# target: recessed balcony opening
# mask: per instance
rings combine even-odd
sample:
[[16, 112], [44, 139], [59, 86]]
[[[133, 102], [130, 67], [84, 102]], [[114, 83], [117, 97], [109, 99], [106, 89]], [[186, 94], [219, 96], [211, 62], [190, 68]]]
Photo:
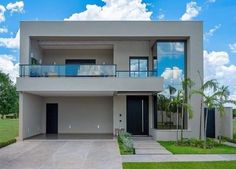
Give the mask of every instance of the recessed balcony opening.
[[104, 76], [102, 77], [110, 76], [114, 76], [116, 67], [113, 63], [113, 45], [111, 44], [97, 41], [93, 42], [84, 41], [52, 40], [53, 41], [31, 39], [31, 44], [29, 60], [29, 65], [21, 65], [21, 73], [23, 76], [38, 77], [48, 77], [52, 76], [59, 77], [74, 77], [81, 76], [79, 77], [88, 76]]

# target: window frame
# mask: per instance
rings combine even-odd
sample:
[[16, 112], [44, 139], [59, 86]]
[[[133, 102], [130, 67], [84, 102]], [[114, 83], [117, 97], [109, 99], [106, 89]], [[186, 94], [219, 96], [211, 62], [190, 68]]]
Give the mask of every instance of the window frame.
[[[131, 74], [132, 73], [131, 66], [131, 61], [132, 59], [145, 60], [143, 59], [147, 60], [147, 71], [146, 69], [147, 73], [147, 77], [148, 77], [149, 67], [149, 57], [147, 56], [130, 56], [129, 59], [129, 76], [132, 77]], [[138, 61], [138, 72], [141, 72], [140, 67], [140, 61]], [[134, 77], [136, 77], [135, 75]], [[138, 77], [140, 77], [139, 75]]]
[[[158, 52], [157, 47], [158, 43], [173, 43], [177, 42], [184, 43], [184, 52], [183, 50], [184, 56], [184, 78], [187, 78], [188, 76], [188, 63], [187, 65], [188, 57], [188, 49], [187, 51], [188, 44], [188, 40], [186, 39], [176, 39], [172, 40], [170, 39], [168, 40], [156, 40], [153, 45], [151, 49], [152, 49], [152, 69], [154, 72], [154, 60], [156, 59], [157, 63], [158, 61]], [[185, 116], [183, 120], [185, 121], [187, 118], [186, 127], [184, 127], [184, 130], [188, 130], [189, 128], [189, 122], [188, 113], [186, 118]], [[157, 123], [156, 125], [157, 127], [155, 128], [155, 123], [154, 125], [155, 119], [153, 119], [153, 127], [154, 129], [159, 130], [177, 130], [175, 129], [158, 129]], [[185, 88], [184, 90], [185, 90], [186, 95], [187, 95], [189, 91]], [[188, 100], [185, 102], [189, 102], [189, 100], [186, 96], [185, 98]], [[155, 117], [154, 113], [156, 112], [154, 111], [153, 112], [153, 118]], [[157, 69], [156, 71], [158, 72], [158, 62], [157, 64]], [[156, 48], [156, 53], [153, 51], [155, 51], [154, 48]], [[155, 100], [153, 97], [153, 103], [154, 104], [154, 101]], [[156, 94], [154, 97], [157, 97]], [[158, 117], [157, 113], [156, 116], [157, 117]], [[184, 122], [182, 123], [184, 124], [186, 122]], [[158, 101], [157, 98], [156, 101]], [[153, 108], [154, 109], [154, 105]], [[157, 108], [156, 109], [157, 111]], [[156, 120], [157, 122], [157, 119]]]

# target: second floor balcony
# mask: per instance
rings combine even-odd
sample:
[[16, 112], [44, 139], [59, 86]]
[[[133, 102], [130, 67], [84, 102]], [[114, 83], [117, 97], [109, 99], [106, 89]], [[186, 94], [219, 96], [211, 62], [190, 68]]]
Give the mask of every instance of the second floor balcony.
[[163, 90], [163, 77], [157, 77], [157, 73], [152, 71], [137, 71], [117, 70], [117, 65], [84, 65], [20, 65], [20, 76], [17, 80], [17, 91], [30, 92], [36, 94], [41, 94], [54, 93], [58, 94], [63, 93], [70, 95], [76, 93], [88, 95], [92, 95], [95, 93], [99, 94], [104, 95], [104, 93], [111, 95], [120, 92], [142, 92], [149, 93], [158, 92]]

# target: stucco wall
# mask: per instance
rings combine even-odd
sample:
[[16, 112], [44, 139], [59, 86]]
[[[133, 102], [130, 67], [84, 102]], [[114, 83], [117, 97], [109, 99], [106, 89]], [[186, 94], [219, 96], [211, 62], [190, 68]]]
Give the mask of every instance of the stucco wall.
[[113, 122], [114, 120], [113, 129], [113, 133], [115, 133], [115, 129], [125, 129], [126, 132], [126, 95], [120, 95], [118, 96], [114, 96], [113, 99]]
[[151, 56], [149, 44], [149, 41], [116, 41], [118, 42], [114, 42], [114, 64], [117, 64], [117, 69], [120, 70], [129, 70], [129, 57], [149, 57], [149, 61], [150, 63], [152, 59]]
[[38, 63], [42, 62], [42, 49], [39, 47], [38, 42], [37, 40], [31, 40], [30, 47], [30, 55], [27, 57], [32, 57], [36, 59]]
[[58, 103], [58, 133], [113, 133], [113, 101], [112, 97], [46, 97], [44, 101], [43, 122], [44, 129], [43, 130], [45, 133], [46, 121], [45, 123], [46, 117], [46, 103]]
[[219, 135], [226, 137], [227, 137], [232, 139], [233, 137], [233, 120], [232, 109], [231, 107], [227, 107], [225, 108], [225, 112], [224, 114], [220, 114], [217, 110], [215, 116], [215, 135], [217, 139]]
[[25, 93], [20, 93], [20, 98], [19, 102], [20, 110], [20, 139], [22, 139], [35, 135], [40, 134], [42, 131], [42, 118], [43, 102], [43, 98], [39, 96], [34, 95]]
[[55, 64], [53, 63], [60, 64], [65, 64], [65, 60], [68, 59], [96, 59], [96, 64], [113, 64], [113, 50], [111, 49], [45, 49], [47, 50], [43, 50], [43, 64]]

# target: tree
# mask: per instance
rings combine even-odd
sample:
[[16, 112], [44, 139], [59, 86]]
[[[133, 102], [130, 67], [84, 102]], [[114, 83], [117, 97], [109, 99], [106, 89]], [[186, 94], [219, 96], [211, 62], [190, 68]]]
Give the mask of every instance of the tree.
[[157, 110], [159, 110], [161, 113], [162, 118], [161, 116], [162, 125], [163, 127], [164, 121], [164, 111], [167, 117], [168, 111], [169, 100], [165, 95], [161, 94], [157, 94], [157, 101], [158, 99]]
[[14, 113], [18, 114], [18, 94], [16, 90], [16, 87], [10, 79], [8, 74], [3, 74], [5, 73], [0, 72], [0, 112], [2, 120], [4, 116], [5, 115]]
[[179, 115], [179, 107], [182, 103], [182, 100], [181, 91], [177, 91], [177, 95], [176, 96], [172, 96], [169, 104], [171, 104], [168, 106], [172, 107], [172, 109], [170, 108], [171, 110], [176, 111], [176, 142], [178, 145], [179, 135], [179, 117], [178, 119]]
[[[184, 113], [185, 111], [188, 112], [189, 118], [190, 119], [192, 118], [192, 114], [193, 114], [192, 108], [190, 104], [188, 104], [188, 99], [192, 98], [191, 97], [191, 88], [194, 84], [192, 80], [189, 78], [185, 78], [182, 82], [182, 88], [179, 90], [175, 89], [174, 91], [173, 89], [171, 90], [175, 92], [170, 92], [171, 95], [170, 100], [170, 106], [172, 106], [174, 111], [176, 111], [176, 141], [178, 144], [179, 134], [179, 109], [181, 109], [181, 142], [183, 139], [183, 132], [184, 120], [183, 122], [184, 117]], [[170, 87], [168, 88], [172, 88], [174, 87]], [[190, 91], [187, 91], [188, 90]]]
[[236, 118], [236, 109], [233, 109], [233, 118]]
[[[195, 90], [194, 89], [193, 94], [197, 94], [203, 97], [202, 102], [201, 104], [206, 106], [207, 107], [206, 112], [204, 126], [204, 148], [206, 148], [206, 144], [207, 138], [206, 133], [207, 129], [208, 113], [209, 109], [212, 109], [216, 107], [217, 105], [217, 99], [221, 94], [220, 90], [219, 92], [218, 89], [218, 82], [214, 79], [207, 81], [199, 88], [201, 89]], [[201, 114], [203, 114], [203, 109], [201, 109]]]
[[185, 78], [182, 82], [182, 94], [183, 96], [181, 110], [181, 121], [182, 119], [181, 125], [182, 123], [181, 128], [181, 141], [183, 141], [183, 132], [184, 120], [183, 122], [184, 115], [184, 111], [188, 112], [188, 118], [191, 119], [193, 115], [193, 112], [191, 104], [187, 103], [189, 102], [187, 101], [191, 99], [192, 87], [193, 85], [194, 87], [194, 82], [189, 78]]
[[[200, 121], [199, 128], [199, 140], [202, 140], [202, 124], [203, 110], [204, 110], [203, 105], [203, 99], [201, 96], [200, 110], [200, 119], [199, 123]], [[201, 86], [202, 84], [203, 86], [204, 82], [203, 79], [200, 73], [200, 71], [197, 71], [199, 76]], [[201, 91], [204, 89], [200, 88]]]

